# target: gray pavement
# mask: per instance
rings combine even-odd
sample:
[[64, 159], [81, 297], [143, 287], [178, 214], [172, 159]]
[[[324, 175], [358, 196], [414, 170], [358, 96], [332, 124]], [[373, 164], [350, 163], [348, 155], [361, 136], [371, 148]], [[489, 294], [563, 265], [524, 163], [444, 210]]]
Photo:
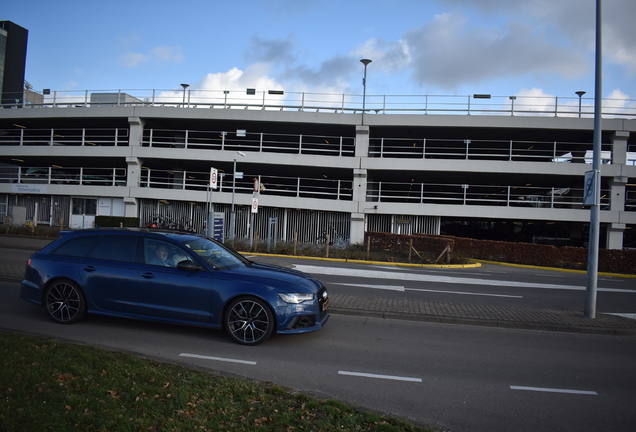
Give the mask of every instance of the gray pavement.
[[[366, 297], [332, 294], [329, 299], [332, 314], [343, 314], [379, 317], [389, 319], [402, 319], [418, 321], [524, 329], [599, 334], [625, 336], [636, 336], [636, 320], [608, 314], [597, 314], [595, 319], [585, 318], [583, 312], [575, 311], [503, 307], [444, 302], [431, 302], [375, 297]], [[18, 236], [0, 235], [0, 248], [9, 248], [35, 251], [49, 243], [51, 239]], [[9, 282], [20, 282], [24, 273], [24, 266], [0, 263], [0, 279]]]

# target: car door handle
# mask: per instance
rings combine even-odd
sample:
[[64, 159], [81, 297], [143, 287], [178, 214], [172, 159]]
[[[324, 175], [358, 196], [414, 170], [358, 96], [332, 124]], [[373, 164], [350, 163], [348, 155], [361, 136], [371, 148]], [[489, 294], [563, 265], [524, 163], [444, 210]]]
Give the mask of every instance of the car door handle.
[[84, 270], [88, 272], [92, 272], [96, 271], [96, 268], [93, 266], [87, 266], [83, 268]]
[[155, 276], [154, 274], [150, 272], [146, 272], [141, 275], [143, 278], [150, 279], [154, 278]]

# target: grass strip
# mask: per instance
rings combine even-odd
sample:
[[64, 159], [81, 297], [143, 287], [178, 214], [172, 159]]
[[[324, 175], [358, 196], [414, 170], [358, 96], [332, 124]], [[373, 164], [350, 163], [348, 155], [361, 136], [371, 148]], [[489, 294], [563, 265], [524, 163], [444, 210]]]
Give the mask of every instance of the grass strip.
[[235, 378], [222, 377], [184, 367], [55, 340], [10, 333], [0, 333], [0, 431], [40, 432], [47, 431], [143, 431], [147, 432], [166, 431], [387, 431], [425, 431], [419, 427], [400, 420], [361, 411], [338, 401], [316, 399], [300, 394], [293, 394], [280, 386]]

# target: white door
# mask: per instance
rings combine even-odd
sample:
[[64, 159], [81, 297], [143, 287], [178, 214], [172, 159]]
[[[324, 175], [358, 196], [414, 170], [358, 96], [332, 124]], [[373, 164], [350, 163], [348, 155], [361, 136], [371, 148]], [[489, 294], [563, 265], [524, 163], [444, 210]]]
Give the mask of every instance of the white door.
[[78, 229], [79, 228], [92, 228], [94, 224], [97, 208], [97, 199], [91, 198], [72, 198], [72, 206], [70, 228]]

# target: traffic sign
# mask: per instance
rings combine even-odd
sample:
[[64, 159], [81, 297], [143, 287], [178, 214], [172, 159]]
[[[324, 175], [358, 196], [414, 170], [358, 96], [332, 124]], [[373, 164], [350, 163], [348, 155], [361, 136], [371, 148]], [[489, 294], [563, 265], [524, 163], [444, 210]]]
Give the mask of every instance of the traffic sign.
[[213, 189], [217, 189], [218, 185], [218, 170], [215, 168], [211, 168], [210, 171], [210, 188]]

